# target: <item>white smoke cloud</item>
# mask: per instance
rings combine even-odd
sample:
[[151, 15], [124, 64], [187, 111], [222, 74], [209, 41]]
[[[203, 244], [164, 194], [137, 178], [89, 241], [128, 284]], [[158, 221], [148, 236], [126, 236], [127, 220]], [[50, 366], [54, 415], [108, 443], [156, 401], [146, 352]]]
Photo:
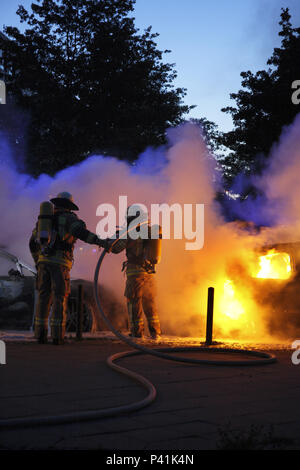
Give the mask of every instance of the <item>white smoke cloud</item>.
[[[203, 336], [205, 328], [207, 286], [216, 287], [216, 333], [240, 336], [265, 334], [263, 317], [251, 298], [248, 302], [252, 309], [250, 318], [236, 325], [233, 319], [224, 323], [223, 312], [219, 312], [224, 281], [234, 272], [246, 270], [256, 246], [273, 236], [270, 231], [262, 237], [250, 236], [240, 229], [238, 224], [225, 222], [215, 198], [215, 183], [218, 178], [215, 159], [208, 152], [198, 126], [187, 124], [170, 131], [168, 146], [157, 150], [146, 149], [134, 166], [114, 158], [92, 156], [83, 162], [60, 172], [53, 177], [42, 175], [36, 179], [18, 173], [11, 164], [1, 161], [0, 186], [0, 204], [1, 222], [0, 245], [28, 263], [32, 263], [28, 247], [29, 238], [37, 220], [40, 202], [47, 200], [62, 191], [70, 191], [80, 209], [78, 214], [87, 224], [88, 229], [95, 232], [98, 221], [96, 214], [97, 205], [106, 202], [118, 207], [119, 195], [127, 195], [129, 204], [141, 203], [149, 207], [153, 203], [205, 204], [205, 228], [204, 249], [197, 251], [185, 251], [185, 240], [163, 240], [162, 260], [157, 269], [159, 315], [164, 331], [180, 335]], [[298, 192], [296, 171], [291, 170], [299, 165], [296, 139], [299, 134], [299, 118], [274, 153], [271, 167], [262, 180], [270, 199], [281, 198], [283, 210], [290, 208], [289, 222], [295, 219], [298, 209]], [[72, 277], [92, 280], [98, 256], [98, 249], [79, 241], [76, 246]], [[115, 290], [122, 303], [125, 280], [121, 271], [124, 254], [118, 256], [111, 254], [106, 256], [101, 273], [101, 281]], [[242, 282], [239, 287], [245, 300], [249, 294]], [[294, 185], [297, 189], [286, 195], [287, 189]]]
[[298, 114], [291, 125], [283, 129], [280, 139], [278, 144], [274, 145], [269, 158], [270, 163], [258, 183], [259, 187], [264, 190], [267, 197], [268, 203], [266, 210], [271, 214], [271, 218], [276, 221], [276, 225], [281, 226], [286, 226], [287, 235], [293, 239], [300, 239], [300, 186], [299, 182], [300, 168], [300, 114]]

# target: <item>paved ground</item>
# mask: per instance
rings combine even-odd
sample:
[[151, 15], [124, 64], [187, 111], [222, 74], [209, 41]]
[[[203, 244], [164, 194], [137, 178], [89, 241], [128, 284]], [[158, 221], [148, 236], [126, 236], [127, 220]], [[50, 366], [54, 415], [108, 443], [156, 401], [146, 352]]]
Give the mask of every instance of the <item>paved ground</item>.
[[[167, 450], [210, 449], [231, 447], [268, 448], [300, 449], [300, 366], [291, 364], [291, 350], [283, 349], [274, 352], [278, 358], [278, 363], [272, 365], [248, 367], [222, 367], [189, 365], [148, 356], [139, 356], [123, 359], [122, 365], [144, 375], [155, 385], [158, 393], [156, 401], [148, 407], [130, 414], [88, 422], [46, 427], [0, 430], [0, 448], [18, 450], [57, 449], [72, 450], [76, 449], [131, 450]], [[144, 397], [147, 392], [136, 383], [108, 368], [105, 361], [110, 354], [126, 350], [128, 346], [110, 339], [73, 341], [63, 346], [39, 345], [33, 342], [7, 342], [7, 365], [0, 365], [1, 388], [0, 393], [0, 419], [27, 416], [57, 415], [63, 413], [112, 407], [131, 403]]]

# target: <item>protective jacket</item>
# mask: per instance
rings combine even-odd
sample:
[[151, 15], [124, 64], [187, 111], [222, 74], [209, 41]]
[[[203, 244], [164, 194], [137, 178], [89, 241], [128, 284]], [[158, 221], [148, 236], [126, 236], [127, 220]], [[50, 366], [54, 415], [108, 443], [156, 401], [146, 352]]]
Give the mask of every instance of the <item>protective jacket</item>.
[[[110, 251], [116, 254], [122, 252], [125, 248], [127, 261], [124, 264], [123, 269], [126, 269], [126, 285], [124, 294], [127, 299], [127, 307], [129, 319], [129, 324], [131, 335], [135, 337], [141, 337], [144, 333], [144, 329], [143, 312], [147, 318], [148, 326], [151, 337], [155, 338], [161, 334], [160, 322], [158, 317], [155, 299], [156, 295], [155, 277], [153, 267], [149, 264], [145, 258], [145, 248], [148, 240], [138, 238], [137, 240], [120, 238], [111, 242], [111, 247]], [[149, 231], [151, 230], [149, 225]]]
[[71, 269], [73, 262], [73, 253], [75, 244], [78, 239], [90, 244], [97, 244], [98, 239], [97, 235], [87, 230], [85, 222], [78, 218], [78, 216], [73, 212], [62, 209], [56, 209], [53, 218], [53, 228], [55, 232], [55, 242], [44, 252], [42, 252], [37, 239], [37, 224], [33, 231], [29, 244], [29, 245], [32, 256], [36, 264], [42, 262], [58, 264]]
[[[124, 268], [126, 271], [127, 276], [135, 275], [141, 273], [149, 273], [149, 268], [151, 268], [145, 259], [145, 248], [149, 240], [140, 238], [134, 240], [129, 237], [127, 238], [120, 238], [116, 240], [111, 242], [111, 252], [117, 254], [121, 252], [125, 249], [126, 251], [126, 256], [127, 260], [124, 264]], [[151, 228], [149, 225], [149, 238], [151, 235]]]

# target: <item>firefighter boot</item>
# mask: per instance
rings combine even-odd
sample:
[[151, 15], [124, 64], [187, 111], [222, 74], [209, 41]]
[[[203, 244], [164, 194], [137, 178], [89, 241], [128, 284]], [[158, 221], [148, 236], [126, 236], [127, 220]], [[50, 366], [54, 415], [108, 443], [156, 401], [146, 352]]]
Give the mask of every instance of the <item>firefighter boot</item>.
[[48, 334], [47, 330], [42, 330], [41, 332], [40, 330], [38, 337], [37, 337], [39, 345], [40, 344], [47, 344], [48, 340]]
[[52, 343], [53, 341], [53, 345], [63, 345], [65, 342], [66, 341], [62, 338], [53, 338]]

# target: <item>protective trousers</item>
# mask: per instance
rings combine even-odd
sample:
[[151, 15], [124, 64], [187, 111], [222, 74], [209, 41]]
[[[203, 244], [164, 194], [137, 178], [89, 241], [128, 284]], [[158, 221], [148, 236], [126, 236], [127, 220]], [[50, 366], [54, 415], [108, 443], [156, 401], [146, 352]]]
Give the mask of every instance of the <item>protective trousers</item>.
[[154, 275], [143, 272], [131, 274], [127, 270], [127, 278], [125, 292], [125, 296], [127, 299], [127, 304], [129, 319], [129, 325], [132, 336], [141, 337], [144, 331], [143, 311], [147, 319], [149, 331], [150, 335], [154, 338], [161, 333], [160, 322], [157, 313], [155, 302], [156, 289]]
[[54, 340], [59, 340], [63, 339], [65, 334], [66, 318], [67, 302], [70, 291], [70, 270], [64, 266], [53, 263], [40, 262], [38, 266], [37, 286], [38, 294], [35, 316], [34, 328], [35, 330], [35, 337], [40, 340], [47, 337], [48, 325], [48, 320], [52, 304], [52, 312], [50, 324], [51, 328], [51, 335]]

